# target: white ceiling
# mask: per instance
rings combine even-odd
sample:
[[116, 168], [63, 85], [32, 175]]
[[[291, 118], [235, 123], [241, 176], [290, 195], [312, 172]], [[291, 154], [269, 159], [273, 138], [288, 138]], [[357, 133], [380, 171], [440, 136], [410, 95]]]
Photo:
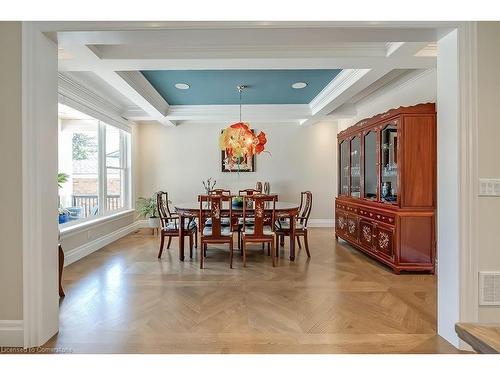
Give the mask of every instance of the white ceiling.
[[61, 73], [105, 98], [123, 111], [120, 115], [130, 120], [157, 121], [169, 126], [181, 124], [185, 121], [231, 121], [238, 113], [236, 106], [170, 106], [138, 71], [152, 69], [162, 70], [173, 69], [183, 70], [196, 69], [345, 69], [308, 105], [255, 105], [245, 109], [249, 121], [289, 121], [309, 125], [338, 114], [355, 112], [355, 103], [400, 76], [414, 70], [434, 68], [436, 64], [436, 42], [442, 29], [431, 23], [391, 23], [333, 22], [303, 23], [249, 22], [245, 23], [223, 22], [169, 22], [157, 23], [96, 22], [86, 23], [47, 23], [47, 31], [59, 44], [59, 68]]

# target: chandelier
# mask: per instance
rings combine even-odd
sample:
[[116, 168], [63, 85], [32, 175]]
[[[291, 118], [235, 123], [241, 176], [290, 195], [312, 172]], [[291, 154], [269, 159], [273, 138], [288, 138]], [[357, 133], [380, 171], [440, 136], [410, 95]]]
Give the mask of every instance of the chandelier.
[[223, 161], [232, 169], [236, 163], [239, 171], [240, 164], [247, 164], [252, 157], [264, 151], [267, 140], [265, 133], [261, 131], [257, 136], [250, 127], [250, 123], [242, 122], [242, 92], [248, 86], [242, 85], [238, 85], [237, 87], [239, 94], [239, 122], [232, 124], [222, 131], [219, 140], [219, 145], [221, 150], [225, 151], [225, 155], [226, 159]]

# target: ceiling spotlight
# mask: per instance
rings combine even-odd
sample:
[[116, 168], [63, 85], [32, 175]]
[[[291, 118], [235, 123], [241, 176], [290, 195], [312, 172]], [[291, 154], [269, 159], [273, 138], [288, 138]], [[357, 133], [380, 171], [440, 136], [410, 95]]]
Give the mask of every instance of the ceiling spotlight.
[[186, 90], [190, 88], [190, 85], [185, 83], [176, 83], [174, 86], [178, 89], [182, 90]]
[[291, 85], [292, 88], [297, 89], [301, 89], [306, 87], [307, 85], [307, 83], [303, 82], [296, 82]]

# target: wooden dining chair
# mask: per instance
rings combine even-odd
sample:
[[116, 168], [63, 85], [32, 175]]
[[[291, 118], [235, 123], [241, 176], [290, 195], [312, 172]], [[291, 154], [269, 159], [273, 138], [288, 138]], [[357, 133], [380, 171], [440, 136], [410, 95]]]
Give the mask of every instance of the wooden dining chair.
[[[242, 240], [243, 266], [246, 267], [246, 255], [247, 243], [268, 243], [271, 248], [272, 263], [274, 268], [276, 266], [275, 241], [274, 225], [265, 225], [266, 219], [268, 216], [270, 219], [270, 223], [275, 222], [276, 196], [272, 196], [260, 194], [253, 194], [243, 197], [243, 217]], [[253, 219], [253, 223], [247, 223], [247, 216], [251, 213]], [[266, 213], [266, 210], [271, 211], [270, 213]], [[248, 210], [253, 208], [253, 212]]]
[[241, 196], [246, 196], [255, 194], [259, 194], [262, 192], [256, 189], [254, 189], [248, 188], [250, 189], [245, 189], [239, 190], [238, 195]]
[[[200, 269], [203, 269], [206, 256], [206, 251], [208, 244], [222, 244], [226, 243], [229, 245], [230, 257], [230, 268], [233, 268], [233, 232], [231, 226], [223, 226], [221, 222], [222, 216], [222, 208], [223, 202], [228, 202], [229, 208], [229, 218], [232, 218], [232, 196], [224, 195], [217, 195], [211, 194], [209, 195], [203, 195], [199, 196], [200, 209], [199, 213], [200, 223], [204, 223], [200, 227], [201, 236], [200, 237]], [[206, 225], [209, 218], [211, 225]]]
[[[161, 239], [158, 257], [160, 260], [163, 250], [165, 237], [168, 237], [167, 249], [170, 248], [172, 237], [179, 237], [179, 221], [179, 217], [171, 212], [169, 206], [168, 193], [166, 192], [160, 191], [156, 193], [157, 208], [160, 220], [160, 235]], [[185, 236], [189, 236], [190, 256], [192, 259], [193, 251], [193, 235], [194, 237], [194, 246], [197, 247], [197, 226], [194, 218], [190, 218], [183, 221]]]
[[[307, 226], [312, 207], [312, 194], [309, 190], [301, 193], [301, 196], [299, 210], [299, 214], [296, 219], [295, 228], [295, 237], [298, 243], [299, 248], [301, 248], [300, 236], [304, 237], [304, 242], [307, 255], [310, 259], [310, 254], [308, 242], [308, 237]], [[276, 242], [277, 249], [279, 249], [278, 242], [279, 240], [279, 245], [284, 246], [284, 237], [290, 235], [290, 225], [289, 218], [285, 219], [282, 219], [275, 221]], [[277, 251], [278, 255], [279, 251]]]
[[[231, 229], [233, 232], [237, 232], [238, 236], [237, 235], [238, 243], [238, 249], [241, 249], [240, 244], [240, 232], [241, 226], [240, 226], [238, 221], [238, 217], [237, 217], [233, 215], [233, 216], [221, 218], [221, 225], [224, 226], [229, 226], [231, 222]], [[221, 195], [232, 196], [230, 190], [224, 189], [214, 189], [209, 191], [209, 195]], [[211, 225], [211, 220], [212, 219], [208, 218], [205, 223], [206, 227]]]
[[214, 189], [209, 191], [209, 195], [231, 195], [231, 191], [230, 190], [222, 189]]

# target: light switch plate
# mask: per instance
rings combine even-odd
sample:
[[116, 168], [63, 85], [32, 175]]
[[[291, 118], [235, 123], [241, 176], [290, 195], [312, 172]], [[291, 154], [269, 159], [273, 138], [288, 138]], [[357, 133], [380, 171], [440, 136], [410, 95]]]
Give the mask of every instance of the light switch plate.
[[479, 195], [482, 196], [500, 196], [500, 179], [480, 178], [479, 181]]

